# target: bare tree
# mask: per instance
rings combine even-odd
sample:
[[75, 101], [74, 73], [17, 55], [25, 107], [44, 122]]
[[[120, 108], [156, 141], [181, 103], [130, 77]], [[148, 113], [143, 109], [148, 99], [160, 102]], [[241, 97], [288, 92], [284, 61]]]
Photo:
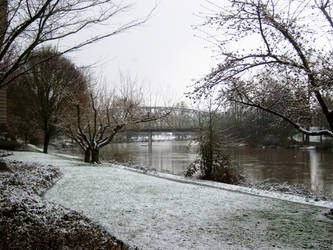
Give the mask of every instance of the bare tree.
[[[27, 68], [22, 68], [33, 50], [44, 44], [48, 44], [54, 42], [61, 42], [73, 37], [79, 42], [63, 48], [60, 52], [61, 54], [69, 52], [127, 30], [144, 23], [148, 17], [140, 19], [135, 19], [119, 25], [115, 24], [111, 25], [113, 20], [118, 16], [124, 14], [131, 7], [120, 2], [107, 0], [20, 0], [14, 1], [0, 0], [0, 89], [9, 84], [22, 74], [31, 69]], [[84, 32], [93, 27], [97, 27], [88, 35]], [[97, 29], [99, 27], [108, 25], [108, 29]], [[79, 36], [84, 33], [86, 38], [80, 40]], [[2, 63], [10, 57], [9, 63]], [[48, 58], [43, 58], [43, 61], [48, 60]], [[98, 30], [105, 30], [100, 32]]]
[[75, 109], [75, 113], [69, 113], [62, 126], [65, 130], [68, 136], [74, 140], [81, 148], [85, 153], [84, 162], [99, 163], [99, 152], [101, 148], [109, 144], [113, 139], [115, 135], [123, 129], [134, 126], [141, 123], [148, 122], [163, 118], [170, 113], [167, 111], [158, 114], [141, 107], [143, 99], [142, 94], [134, 85], [128, 82], [129, 78], [122, 79], [126, 81], [122, 84], [122, 88], [117, 94], [115, 90], [109, 91], [102, 89], [95, 91], [91, 89], [88, 102], [77, 102], [72, 104]]
[[[333, 136], [333, 111], [330, 105], [333, 85], [332, 76], [332, 34], [333, 30], [332, 13], [332, 2], [328, 0], [314, 0], [310, 1], [288, 0], [279, 1], [261, 0], [229, 0], [219, 7], [216, 2], [209, 2], [211, 13], [208, 17], [203, 29], [206, 33], [206, 27], [213, 27], [218, 32], [209, 37], [210, 41], [217, 45], [220, 52], [221, 63], [206, 77], [195, 84], [195, 89], [192, 93], [193, 98], [200, 98], [213, 89], [217, 89], [219, 101], [225, 100], [239, 103], [257, 108], [273, 114], [292, 124], [298, 130], [308, 135], [324, 135]], [[314, 114], [316, 109], [321, 111], [326, 120], [326, 127], [318, 131], [307, 129], [314, 124], [309, 117], [305, 117], [304, 114]]]
[[185, 176], [191, 176], [198, 173], [201, 178], [211, 180], [233, 184], [237, 184], [241, 181], [241, 177], [237, 170], [232, 162], [232, 157], [230, 149], [233, 147], [233, 143], [230, 137], [224, 133], [222, 123], [222, 113], [218, 112], [221, 108], [220, 105], [215, 103], [211, 96], [207, 96], [204, 104], [204, 111], [198, 113], [198, 119], [200, 128], [196, 140], [199, 144], [198, 154], [198, 158], [188, 166]]
[[[19, 98], [25, 102], [18, 102], [17, 105], [25, 105], [22, 108], [18, 107], [19, 111], [17, 115], [22, 117], [20, 118], [32, 120], [27, 122], [28, 125], [33, 121], [43, 133], [44, 137], [44, 143], [43, 152], [47, 153], [48, 149], [48, 145], [51, 137], [57, 133], [57, 124], [61, 121], [61, 117], [69, 111], [69, 104], [74, 97], [77, 99], [81, 98], [82, 94], [86, 92], [87, 85], [83, 76], [79, 70], [69, 60], [64, 57], [59, 55], [56, 50], [50, 47], [46, 47], [39, 51], [33, 52], [25, 67], [32, 67], [29, 72], [21, 76], [15, 87], [16, 91], [20, 92]], [[37, 64], [34, 63], [41, 60], [46, 57], [51, 57], [54, 59]]]

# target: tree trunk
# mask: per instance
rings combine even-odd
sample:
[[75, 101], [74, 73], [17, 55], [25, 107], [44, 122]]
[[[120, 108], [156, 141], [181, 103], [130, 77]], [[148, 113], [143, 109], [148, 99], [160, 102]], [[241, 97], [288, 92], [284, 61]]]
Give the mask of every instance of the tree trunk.
[[208, 141], [206, 146], [207, 154], [207, 160], [206, 173], [206, 177], [207, 179], [211, 179], [212, 175], [214, 158], [213, 146], [214, 142], [214, 136], [213, 125], [213, 121], [212, 114], [210, 114], [208, 131], [209, 135], [208, 137]]
[[305, 140], [306, 138], [305, 142], [307, 146], [308, 145], [310, 144], [310, 136], [308, 135], [307, 134]]
[[84, 151], [84, 162], [90, 163], [91, 153], [90, 149], [88, 149]]
[[0, 0], [0, 49], [3, 45], [3, 41], [5, 37], [4, 34], [7, 28], [8, 22], [8, 0]]
[[50, 135], [49, 131], [45, 131], [44, 134], [44, 140], [43, 153], [47, 153], [46, 154], [48, 153], [48, 147], [50, 139]]
[[214, 158], [213, 153], [212, 144], [211, 146], [212, 141], [209, 141], [209, 144], [207, 148], [208, 152], [207, 153], [208, 155], [207, 160], [206, 173], [206, 177], [207, 179], [211, 179], [212, 175], [213, 163]]
[[97, 149], [93, 149], [92, 152], [92, 158], [91, 163], [100, 163], [99, 158], [99, 148]]

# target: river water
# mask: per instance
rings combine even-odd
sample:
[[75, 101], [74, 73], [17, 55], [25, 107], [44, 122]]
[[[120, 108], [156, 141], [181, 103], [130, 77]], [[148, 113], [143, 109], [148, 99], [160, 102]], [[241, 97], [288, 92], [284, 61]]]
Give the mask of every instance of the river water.
[[[307, 189], [328, 194], [333, 194], [333, 152], [329, 151], [324, 151], [293, 149], [274, 149], [241, 147], [233, 148], [233, 156], [235, 164], [248, 179], [252, 181], [266, 181], [269, 183], [283, 183], [304, 185]], [[162, 142], [153, 142], [152, 152], [148, 150], [148, 144], [143, 142], [111, 144], [102, 154], [105, 160], [113, 158], [124, 162], [131, 161], [135, 164], [144, 166], [151, 169], [156, 169], [157, 171], [166, 172], [178, 175], [183, 175], [187, 167], [197, 156], [198, 145], [189, 145], [188, 141], [184, 142], [180, 141], [164, 141]]]

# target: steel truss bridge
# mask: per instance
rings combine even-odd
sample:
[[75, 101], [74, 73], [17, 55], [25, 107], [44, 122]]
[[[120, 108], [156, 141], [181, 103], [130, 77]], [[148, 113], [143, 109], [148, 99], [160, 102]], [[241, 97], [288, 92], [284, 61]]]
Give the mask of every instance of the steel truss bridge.
[[193, 109], [182, 108], [170, 107], [140, 107], [140, 110], [154, 115], [162, 115], [168, 113], [168, 115], [157, 120], [138, 124], [134, 126], [125, 128], [124, 132], [142, 132], [146, 133], [161, 132], [194, 132], [200, 129], [199, 122], [202, 116], [205, 112], [200, 111]]

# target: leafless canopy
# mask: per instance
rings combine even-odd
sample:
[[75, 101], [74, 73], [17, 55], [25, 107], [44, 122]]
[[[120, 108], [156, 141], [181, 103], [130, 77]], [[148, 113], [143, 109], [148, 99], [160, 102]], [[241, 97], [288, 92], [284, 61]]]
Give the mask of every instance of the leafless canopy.
[[138, 124], [157, 120], [166, 117], [171, 112], [167, 111], [159, 113], [141, 108], [143, 99], [141, 89], [139, 89], [127, 79], [123, 79], [123, 87], [119, 91], [102, 89], [88, 90], [88, 99], [84, 101], [75, 102], [76, 98], [73, 98], [72, 108], [72, 112], [68, 112], [61, 126], [69, 137], [73, 139], [81, 148], [85, 153], [85, 161], [94, 163], [99, 162], [99, 149], [111, 143], [115, 135], [119, 133], [122, 129], [135, 127]]
[[[53, 42], [59, 42], [69, 38], [74, 38], [75, 42], [71, 41], [69, 46], [62, 49], [60, 53], [64, 53], [78, 49], [84, 46], [114, 35], [138, 25], [144, 23], [148, 17], [132, 20], [122, 24], [116, 23], [112, 25], [111, 21], [115, 20], [117, 16], [123, 14], [128, 10], [130, 6], [111, 0], [17, 0], [13, 1], [5, 0], [0, 0], [0, 89], [16, 79], [22, 72], [21, 67], [34, 49], [42, 44]], [[94, 27], [90, 34], [83, 39], [78, 39], [79, 35], [91, 28]], [[99, 30], [100, 25], [105, 28]]]
[[[237, 102], [264, 110], [278, 116], [292, 124], [296, 128], [306, 134], [313, 135], [326, 135], [333, 136], [333, 114], [331, 102], [331, 95], [333, 90], [332, 59], [332, 34], [333, 30], [332, 11], [332, 2], [328, 0], [226, 0], [220, 5], [216, 2], [208, 2], [206, 23], [199, 29], [208, 34], [207, 39], [218, 47], [218, 57], [221, 62], [210, 74], [195, 84], [192, 97], [196, 99], [202, 97], [213, 89], [217, 89], [220, 99]], [[320, 110], [320, 114], [325, 120], [324, 124], [316, 124], [314, 117], [315, 110]], [[319, 131], [311, 131], [305, 128], [313, 125], [327, 127]], [[304, 113], [310, 114], [312, 122], [304, 117]]]

